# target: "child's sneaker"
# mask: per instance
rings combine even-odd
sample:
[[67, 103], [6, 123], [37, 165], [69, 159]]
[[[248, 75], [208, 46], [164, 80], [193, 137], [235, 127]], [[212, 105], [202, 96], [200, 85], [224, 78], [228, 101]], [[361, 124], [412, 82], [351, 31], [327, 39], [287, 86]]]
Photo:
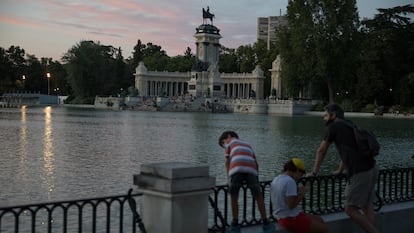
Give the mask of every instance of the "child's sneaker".
[[241, 229], [240, 225], [231, 225], [228, 231], [226, 232], [229, 233], [241, 233]]
[[263, 233], [273, 233], [275, 232], [275, 228], [274, 224], [270, 223], [263, 225]]

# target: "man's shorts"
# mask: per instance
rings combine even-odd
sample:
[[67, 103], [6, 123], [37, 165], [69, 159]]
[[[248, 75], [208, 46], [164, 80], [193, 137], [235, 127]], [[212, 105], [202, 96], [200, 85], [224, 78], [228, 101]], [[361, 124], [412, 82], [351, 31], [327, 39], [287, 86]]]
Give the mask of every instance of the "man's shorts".
[[375, 197], [375, 186], [377, 181], [378, 175], [378, 169], [375, 165], [372, 169], [352, 175], [350, 178], [348, 183], [345, 189], [346, 205], [359, 207], [360, 208], [368, 204], [372, 203]]
[[230, 177], [229, 184], [229, 191], [228, 189], [229, 194], [237, 194], [238, 196], [239, 191], [243, 184], [247, 184], [247, 187], [250, 189], [252, 196], [256, 196], [260, 194], [261, 194], [261, 189], [259, 181], [257, 176], [252, 174], [246, 173], [236, 173]]
[[300, 212], [296, 217], [289, 217], [281, 219], [278, 219], [278, 223], [281, 227], [286, 229], [290, 232], [295, 233], [308, 233], [311, 225], [312, 221], [304, 212]]

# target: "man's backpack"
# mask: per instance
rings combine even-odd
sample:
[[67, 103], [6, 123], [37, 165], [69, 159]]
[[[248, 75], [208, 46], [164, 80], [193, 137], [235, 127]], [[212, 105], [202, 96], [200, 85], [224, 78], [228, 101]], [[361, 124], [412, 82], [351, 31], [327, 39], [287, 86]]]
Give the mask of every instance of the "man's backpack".
[[376, 136], [370, 131], [366, 129], [360, 128], [356, 125], [350, 122], [349, 122], [351, 126], [353, 129], [355, 140], [358, 147], [358, 151], [363, 155], [369, 157], [374, 157], [378, 155], [379, 154], [380, 146], [379, 142], [377, 140]]

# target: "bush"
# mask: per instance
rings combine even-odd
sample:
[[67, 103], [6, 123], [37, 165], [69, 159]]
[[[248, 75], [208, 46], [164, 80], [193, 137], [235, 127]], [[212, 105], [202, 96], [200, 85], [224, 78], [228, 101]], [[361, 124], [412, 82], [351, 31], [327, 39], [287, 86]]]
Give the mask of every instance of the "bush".
[[312, 107], [311, 111], [324, 111], [324, 107], [325, 105], [322, 101], [318, 101], [318, 103]]
[[361, 112], [370, 113], [374, 113], [377, 107], [375, 106], [377, 105], [372, 104], [368, 104], [363, 108], [362, 107]]
[[347, 99], [345, 99], [341, 104], [342, 107], [345, 112], [352, 112], [354, 111], [353, 102], [352, 104], [351, 100]]
[[94, 102], [95, 98], [93, 97], [76, 97], [74, 98], [70, 101], [68, 102], [71, 104], [94, 104]]

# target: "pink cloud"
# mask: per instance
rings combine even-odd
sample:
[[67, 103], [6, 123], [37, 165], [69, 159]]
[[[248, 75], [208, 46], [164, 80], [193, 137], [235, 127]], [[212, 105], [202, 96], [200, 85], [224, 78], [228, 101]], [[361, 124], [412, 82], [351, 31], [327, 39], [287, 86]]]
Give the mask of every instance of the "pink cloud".
[[14, 27], [19, 27], [36, 28], [40, 28], [43, 26], [34, 20], [29, 20], [22, 18], [9, 15], [5, 14], [7, 15], [0, 15], [0, 22], [6, 24], [12, 25]]
[[[151, 42], [160, 46], [171, 56], [184, 53], [186, 47], [195, 48], [193, 35], [196, 27], [202, 23], [201, 8], [205, 8], [207, 4], [202, 6], [192, 0], [176, 0], [172, 1], [166, 0], [161, 1], [145, 0], [136, 1], [128, 0], [100, 0], [80, 1], [76, 3], [69, 1], [56, 1], [38, 0], [36, 4], [36, 9], [31, 19], [26, 19], [27, 15], [15, 16], [15, 19], [28, 23], [33, 23], [40, 28], [46, 28], [51, 31], [48, 37], [64, 38], [75, 43], [83, 39], [88, 40], [100, 41], [102, 44], [111, 45], [115, 47], [121, 46], [125, 52], [124, 56], [129, 56], [138, 39], [145, 43]], [[210, 11], [217, 15], [213, 23], [221, 29], [222, 38], [221, 43], [227, 47], [236, 47], [241, 44], [253, 43], [255, 39], [256, 20], [246, 23], [244, 17], [240, 18], [242, 4], [223, 3], [225, 6], [215, 7], [219, 3], [210, 5]], [[24, 9], [30, 7], [13, 2], [14, 6]]]

